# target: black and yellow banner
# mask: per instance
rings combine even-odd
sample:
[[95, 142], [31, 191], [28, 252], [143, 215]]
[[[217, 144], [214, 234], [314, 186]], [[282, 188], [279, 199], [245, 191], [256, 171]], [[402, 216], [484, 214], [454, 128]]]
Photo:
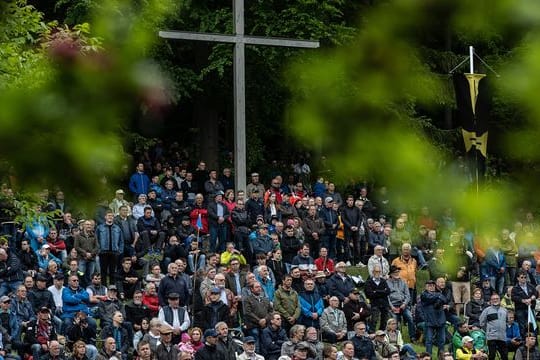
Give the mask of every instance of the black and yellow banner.
[[485, 158], [487, 157], [488, 124], [489, 113], [490, 109], [491, 97], [488, 86], [488, 82], [485, 74], [454, 74], [453, 79], [456, 98], [458, 120], [462, 127], [462, 132], [466, 153], [470, 152], [473, 148], [479, 151], [481, 155]]

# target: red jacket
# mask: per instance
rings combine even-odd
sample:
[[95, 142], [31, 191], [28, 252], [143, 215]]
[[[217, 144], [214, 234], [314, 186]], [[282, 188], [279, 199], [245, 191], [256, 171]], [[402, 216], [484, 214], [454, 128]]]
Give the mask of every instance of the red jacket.
[[328, 258], [326, 260], [326, 264], [325, 265], [325, 260], [321, 257], [320, 257], [316, 259], [315, 258], [314, 262], [318, 271], [323, 271], [328, 270], [327, 273], [333, 274], [334, 272], [334, 262], [332, 259]]
[[153, 296], [150, 295], [144, 292], [143, 296], [142, 303], [148, 307], [153, 317], [157, 316], [159, 309], [159, 299], [157, 294]]

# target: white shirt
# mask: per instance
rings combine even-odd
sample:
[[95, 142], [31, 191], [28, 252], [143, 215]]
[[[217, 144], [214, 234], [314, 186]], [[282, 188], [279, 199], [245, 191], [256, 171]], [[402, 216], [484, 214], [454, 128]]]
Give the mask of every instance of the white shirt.
[[179, 309], [181, 308], [173, 309], [171, 308], [173, 316], [173, 323], [169, 324], [165, 321], [164, 312], [162, 308], [160, 308], [158, 315], [159, 320], [163, 323], [166, 323], [171, 326], [175, 329], [179, 329], [182, 331], [186, 331], [190, 326], [191, 325], [189, 316], [188, 311], [184, 311], [184, 317], [180, 323], [179, 314]]
[[64, 286], [63, 286], [59, 289], [58, 289], [53, 285], [47, 288], [52, 293], [56, 308], [63, 308], [62, 293]]

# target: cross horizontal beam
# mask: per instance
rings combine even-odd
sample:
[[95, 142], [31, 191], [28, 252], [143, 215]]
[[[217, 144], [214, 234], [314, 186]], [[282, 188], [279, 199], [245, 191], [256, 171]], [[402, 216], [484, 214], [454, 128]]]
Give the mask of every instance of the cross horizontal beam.
[[285, 38], [267, 37], [248, 36], [240, 35], [226, 35], [210, 33], [189, 32], [177, 31], [160, 31], [159, 36], [163, 38], [172, 39], [179, 39], [204, 41], [217, 42], [254, 45], [279, 46], [302, 48], [318, 48], [320, 45], [319, 41], [301, 40], [289, 39]]

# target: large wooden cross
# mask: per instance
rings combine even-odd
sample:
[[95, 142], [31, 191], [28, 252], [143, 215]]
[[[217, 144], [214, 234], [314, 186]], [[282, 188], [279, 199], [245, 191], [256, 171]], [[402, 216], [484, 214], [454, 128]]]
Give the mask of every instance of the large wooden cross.
[[176, 31], [160, 31], [159, 36], [163, 38], [205, 41], [231, 43], [235, 45], [234, 52], [234, 103], [235, 149], [234, 153], [235, 169], [235, 184], [237, 190], [246, 190], [246, 140], [245, 117], [245, 45], [260, 45], [305, 48], [318, 48], [320, 45], [318, 41], [312, 41], [266, 37], [245, 36], [244, 31], [244, 0], [233, 0], [234, 24], [234, 34], [230, 35]]

